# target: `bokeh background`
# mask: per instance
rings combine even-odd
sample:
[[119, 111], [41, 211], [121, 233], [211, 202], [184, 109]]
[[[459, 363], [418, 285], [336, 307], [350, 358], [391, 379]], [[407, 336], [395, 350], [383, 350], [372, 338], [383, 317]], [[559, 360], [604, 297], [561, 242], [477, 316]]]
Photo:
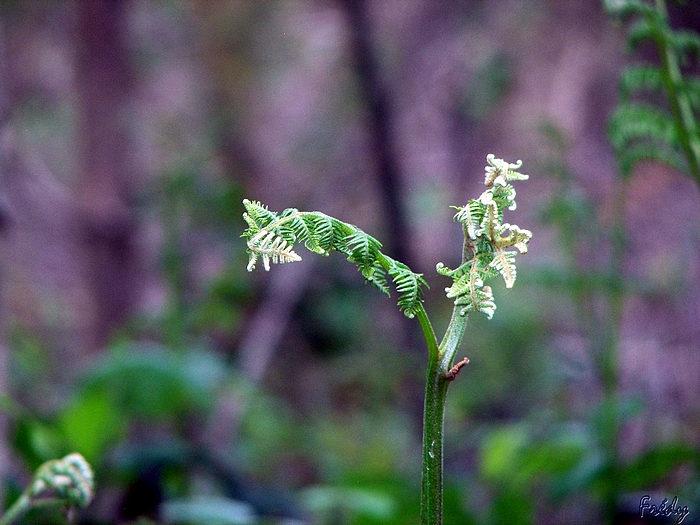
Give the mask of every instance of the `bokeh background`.
[[[517, 184], [518, 208], [506, 219], [534, 232], [529, 253], [518, 263], [518, 280], [512, 291], [494, 283], [498, 309], [492, 321], [473, 314], [460, 354], [472, 360], [449, 389], [446, 423], [445, 523], [453, 524], [653, 523], [638, 516], [640, 495], [650, 494], [652, 504], [676, 496], [691, 511], [684, 524], [700, 518], [700, 191], [697, 182], [661, 164], [643, 163], [624, 181], [606, 131], [624, 66], [636, 60], [658, 60], [652, 47], [626, 52], [626, 26], [607, 15], [598, 1], [532, 0], [3, 0], [0, 4], [0, 484], [5, 507], [16, 498], [41, 462], [78, 450], [95, 467], [98, 490], [94, 504], [79, 514], [79, 523], [412, 524], [417, 523], [423, 379], [427, 357], [416, 322], [405, 318], [340, 255], [322, 259], [300, 249], [303, 262], [247, 273], [242, 198], [259, 200], [278, 212], [287, 207], [320, 210], [361, 227], [382, 241], [386, 252], [424, 274], [431, 287], [425, 301], [437, 330], [443, 331], [452, 308], [434, 264], [457, 265], [462, 236], [451, 208], [481, 194], [486, 154], [522, 163], [531, 180]], [[693, 1], [670, 9], [673, 28], [699, 29], [700, 10]], [[36, 511], [26, 523], [64, 523], [61, 512]]]

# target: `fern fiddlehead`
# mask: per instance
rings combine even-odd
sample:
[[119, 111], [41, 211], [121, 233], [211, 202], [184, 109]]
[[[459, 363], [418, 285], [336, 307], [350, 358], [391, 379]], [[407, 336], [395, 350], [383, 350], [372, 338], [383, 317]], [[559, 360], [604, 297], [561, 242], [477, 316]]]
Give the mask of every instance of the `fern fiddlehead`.
[[[0, 525], [11, 525], [32, 508], [44, 504], [53, 504], [60, 503], [67, 507], [83, 508], [88, 506], [94, 497], [94, 475], [91, 467], [80, 453], [72, 453], [61, 459], [47, 461], [38, 468], [30, 485], [0, 520]], [[46, 497], [53, 493], [53, 497]]]
[[45, 490], [53, 490], [59, 498], [64, 500], [68, 505], [82, 508], [87, 506], [93, 498], [94, 488], [94, 477], [91, 467], [79, 453], [72, 453], [59, 460], [54, 460], [47, 462], [40, 467], [30, 488], [32, 497], [37, 499]]

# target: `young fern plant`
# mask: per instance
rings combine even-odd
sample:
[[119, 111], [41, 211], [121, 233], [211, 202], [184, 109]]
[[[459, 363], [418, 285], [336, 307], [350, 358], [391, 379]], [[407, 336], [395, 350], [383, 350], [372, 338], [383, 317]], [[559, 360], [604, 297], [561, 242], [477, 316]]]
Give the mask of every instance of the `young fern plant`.
[[408, 318], [418, 318], [428, 347], [428, 362], [424, 414], [421, 496], [421, 525], [437, 525], [442, 523], [442, 487], [444, 408], [448, 385], [468, 362], [467, 357], [454, 365], [455, 356], [464, 333], [469, 312], [481, 312], [492, 318], [496, 308], [492, 291], [484, 282], [500, 275], [509, 289], [516, 280], [516, 252], [526, 253], [532, 232], [504, 221], [504, 211], [516, 209], [516, 192], [510, 182], [526, 180], [529, 176], [519, 173], [522, 161], [512, 164], [488, 154], [485, 179], [486, 190], [479, 197], [456, 209], [455, 220], [462, 225], [464, 237], [461, 265], [451, 270], [441, 263], [437, 265], [438, 274], [451, 278], [453, 284], [445, 289], [447, 297], [454, 300], [452, 316], [444, 336], [439, 343], [423, 305], [422, 288], [427, 285], [422, 275], [382, 252], [380, 242], [357, 227], [320, 212], [303, 212], [291, 207], [277, 214], [260, 203], [248, 200], [243, 201], [246, 211], [243, 216], [248, 226], [242, 236], [246, 239], [249, 257], [248, 270], [252, 271], [261, 259], [265, 270], [270, 270], [270, 264], [282, 264], [302, 260], [294, 248], [301, 243], [311, 252], [326, 256], [333, 250], [341, 253], [357, 266], [365, 280], [386, 294], [390, 295], [389, 279], [398, 293], [398, 307]]
[[47, 461], [38, 468], [31, 483], [0, 520], [0, 525], [10, 525], [16, 522], [30, 510], [34, 508], [60, 505], [66, 507], [70, 513], [71, 509], [87, 507], [94, 497], [94, 476], [91, 466], [79, 453], [72, 453], [61, 459]]
[[667, 9], [665, 0], [655, 0], [653, 5], [642, 0], [604, 0], [605, 9], [612, 15], [634, 19], [628, 34], [628, 47], [633, 50], [645, 42], [651, 42], [657, 49], [660, 61], [659, 65], [642, 63], [630, 66], [623, 72], [620, 82], [620, 102], [609, 123], [609, 135], [619, 161], [622, 174], [627, 178], [636, 164], [645, 160], [652, 160], [664, 163], [688, 175], [700, 185], [700, 136], [696, 116], [700, 108], [700, 81], [697, 77], [684, 74], [684, 69], [700, 56], [700, 35], [691, 31], [672, 30], [669, 24]]

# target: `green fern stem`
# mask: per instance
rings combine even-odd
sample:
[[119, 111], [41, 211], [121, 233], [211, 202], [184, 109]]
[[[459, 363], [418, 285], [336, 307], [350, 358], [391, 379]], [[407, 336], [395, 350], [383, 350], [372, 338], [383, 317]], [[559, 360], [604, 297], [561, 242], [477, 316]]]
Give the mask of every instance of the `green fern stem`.
[[425, 395], [423, 430], [422, 459], [421, 495], [420, 508], [420, 525], [433, 525], [442, 523], [443, 489], [443, 449], [444, 413], [448, 383], [441, 373], [440, 359], [431, 359], [428, 364]]
[[426, 380], [424, 411], [422, 453], [422, 466], [420, 520], [420, 525], [442, 525], [443, 488], [444, 412], [448, 387], [455, 374], [449, 375], [457, 351], [467, 326], [468, 314], [462, 312], [463, 308], [455, 305], [453, 309], [452, 316], [444, 337], [439, 347], [429, 353], [429, 359]]
[[[663, 66], [662, 71], [662, 76], [668, 100], [673, 116], [678, 134], [678, 140], [685, 156], [691, 176], [700, 184], [700, 142], [697, 125], [690, 101], [687, 96], [679, 88], [684, 84], [676, 52], [658, 26], [650, 21], [650, 25], [656, 29], [654, 38], [660, 54]], [[656, 0], [656, 12], [662, 20], [666, 21], [668, 17], [665, 0]]]
[[4, 516], [0, 520], [0, 525], [10, 525], [14, 523], [29, 510], [32, 508], [32, 499], [28, 491], [25, 491], [6, 512]]

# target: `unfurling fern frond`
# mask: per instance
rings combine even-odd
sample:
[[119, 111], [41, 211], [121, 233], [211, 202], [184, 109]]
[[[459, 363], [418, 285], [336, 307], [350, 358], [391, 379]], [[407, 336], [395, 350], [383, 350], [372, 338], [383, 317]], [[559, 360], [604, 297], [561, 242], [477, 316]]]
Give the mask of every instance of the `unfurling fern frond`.
[[[428, 286], [422, 275], [414, 272], [407, 266], [382, 253], [380, 242], [357, 227], [319, 212], [303, 212], [291, 207], [278, 214], [256, 201], [244, 200], [245, 212], [244, 217], [248, 225], [242, 236], [246, 238], [249, 257], [248, 270], [252, 271], [260, 258], [267, 271], [271, 265], [298, 261], [302, 258], [293, 250], [296, 242], [304, 243], [309, 251], [327, 256], [331, 250], [340, 252], [356, 265], [367, 282], [389, 295], [388, 275], [399, 293], [398, 308], [410, 319], [422, 311], [422, 288]], [[453, 278], [453, 285], [445, 290], [463, 315], [471, 311], [481, 311], [491, 317], [495, 310], [492, 292], [483, 282], [500, 274], [509, 289], [516, 279], [515, 252], [507, 250], [512, 247], [525, 254], [532, 232], [503, 222], [504, 211], [516, 209], [516, 193], [510, 182], [518, 180], [526, 180], [529, 176], [519, 173], [522, 162], [509, 163], [488, 154], [485, 179], [486, 191], [477, 199], [470, 200], [466, 206], [456, 208], [455, 220], [462, 224], [465, 236], [462, 265], [453, 271], [439, 263], [437, 273]]]
[[294, 243], [301, 242], [311, 252], [327, 255], [332, 250], [342, 253], [352, 262], [356, 264], [366, 281], [389, 296], [387, 274], [391, 276], [399, 295], [399, 308], [408, 317], [415, 316], [422, 302], [422, 287], [427, 285], [421, 274], [414, 273], [404, 264], [392, 259], [381, 252], [382, 245], [379, 241], [355, 226], [318, 212], [303, 212], [291, 207], [278, 214], [258, 202], [246, 200], [242, 201], [246, 209], [244, 217], [248, 225], [242, 236], [247, 239], [247, 248], [249, 256], [248, 271], [253, 271], [258, 260], [262, 259], [265, 270], [270, 270], [270, 263], [277, 264], [300, 261], [301, 257], [294, 251]]
[[465, 246], [464, 253], [467, 258], [457, 269], [451, 270], [440, 263], [436, 267], [438, 273], [453, 279], [453, 285], [445, 289], [447, 297], [455, 300], [455, 306], [463, 307], [460, 313], [463, 315], [471, 311], [481, 311], [491, 318], [496, 308], [490, 287], [484, 285], [484, 281], [500, 274], [503, 278], [508, 289], [512, 287], [516, 279], [515, 252], [506, 249], [514, 246], [520, 253], [527, 253], [527, 246], [532, 235], [530, 231], [502, 222], [505, 209], [514, 210], [516, 207], [515, 199], [516, 193], [510, 182], [517, 180], [525, 180], [529, 177], [517, 171], [523, 163], [510, 164], [489, 154], [487, 160], [485, 183], [487, 189], [478, 199], [470, 201], [466, 206], [456, 208], [455, 220], [462, 224], [465, 236]]
[[390, 295], [389, 289], [386, 278], [386, 274], [387, 270], [377, 260], [382, 244], [376, 239], [360, 230], [358, 228], [355, 232], [345, 238], [344, 243], [348, 250], [348, 260], [356, 264], [366, 281], [374, 286], [387, 295]]
[[[454, 280], [453, 285], [445, 289], [446, 295], [449, 299], [454, 299], [454, 303], [456, 307], [461, 307], [460, 314], [465, 315], [472, 311], [478, 311], [486, 314], [490, 320], [495, 312], [496, 307], [490, 286], [484, 286], [484, 279], [495, 276], [495, 274], [489, 271], [477, 271], [469, 264], [471, 271], [462, 274]], [[442, 273], [440, 267], [437, 272]]]
[[[491, 287], [489, 286], [483, 286], [480, 288], [476, 288], [473, 296], [469, 302], [464, 306], [463, 315], [468, 313], [471, 311], [476, 311], [484, 313], [491, 320], [496, 310], [496, 306]], [[459, 300], [455, 304], [460, 305]]]
[[498, 233], [497, 228], [502, 221], [502, 213], [493, 197], [493, 191], [485, 191], [479, 199], [484, 207], [484, 212], [480, 224], [480, 229], [486, 237], [488, 239], [492, 241], [497, 237]]
[[387, 272], [381, 265], [377, 264], [375, 266], [365, 269], [360, 269], [366, 281], [370, 284], [374, 286], [384, 294], [390, 297], [390, 292], [387, 280]]
[[94, 477], [92, 469], [83, 456], [77, 453], [72, 453], [59, 460], [51, 460], [40, 466], [29, 489], [29, 498], [36, 499], [47, 491], [54, 491], [56, 496], [64, 501], [68, 505], [78, 507], [86, 507], [94, 497]]
[[347, 237], [347, 245], [350, 250], [350, 258], [351, 262], [356, 262], [362, 271], [366, 268], [371, 268], [375, 266], [376, 260], [382, 246], [380, 242], [371, 236], [358, 229], [357, 231]]
[[93, 469], [80, 453], [72, 453], [61, 459], [51, 460], [46, 462], [39, 466], [30, 484], [13, 504], [6, 511], [0, 520], [1, 524], [8, 524], [15, 523], [33, 508], [58, 505], [71, 512], [73, 508], [83, 508], [88, 506], [93, 499], [95, 487]]
[[304, 243], [306, 248], [310, 251], [325, 256], [329, 255], [330, 251], [333, 246], [333, 227], [331, 218], [322, 214], [311, 215], [307, 214], [301, 214], [296, 210], [295, 216], [291, 218], [289, 228], [296, 233], [296, 241]]
[[250, 201], [246, 199], [243, 201], [247, 212], [243, 214], [243, 217], [248, 224], [252, 234], [256, 233], [278, 219], [278, 215], [276, 213], [272, 212], [258, 201]]
[[508, 163], [502, 159], [498, 159], [492, 154], [488, 154], [487, 159], [488, 166], [485, 169], [485, 186], [490, 187], [496, 185], [506, 186], [509, 182], [517, 180], [528, 180], [528, 175], [518, 173], [523, 161], [519, 160], [515, 163]]

